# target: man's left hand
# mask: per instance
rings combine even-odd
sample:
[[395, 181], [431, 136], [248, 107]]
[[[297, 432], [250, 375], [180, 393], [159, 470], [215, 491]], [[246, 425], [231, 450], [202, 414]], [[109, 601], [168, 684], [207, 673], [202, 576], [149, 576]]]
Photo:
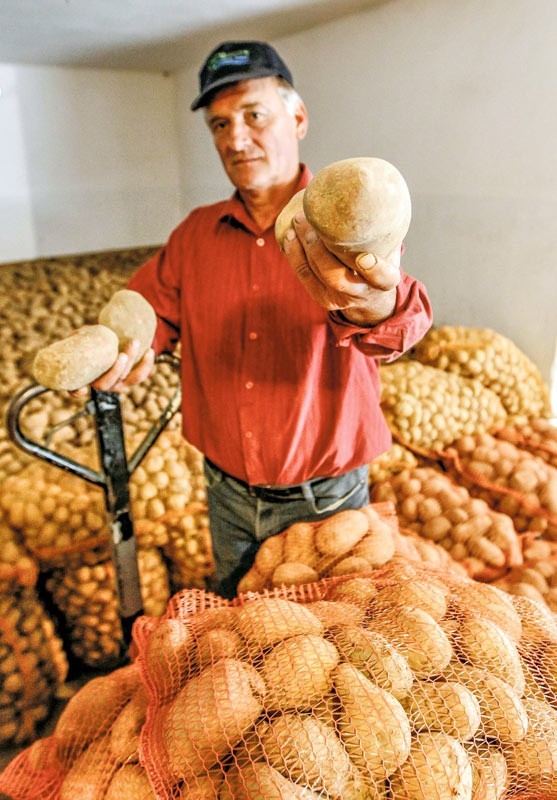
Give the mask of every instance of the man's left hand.
[[400, 249], [396, 250], [387, 260], [379, 258], [371, 253], [361, 253], [354, 257], [352, 265], [348, 266], [327, 249], [315, 231], [301, 212], [294, 217], [292, 230], [287, 232], [283, 245], [283, 251], [300, 280], [313, 299], [329, 311], [338, 310], [349, 321], [362, 326], [374, 325], [392, 315], [396, 302], [396, 288], [401, 279], [400, 266]]

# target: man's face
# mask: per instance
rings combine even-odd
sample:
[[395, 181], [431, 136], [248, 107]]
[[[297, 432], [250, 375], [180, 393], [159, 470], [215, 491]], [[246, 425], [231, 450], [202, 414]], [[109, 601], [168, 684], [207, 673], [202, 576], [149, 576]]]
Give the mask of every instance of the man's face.
[[243, 81], [219, 91], [206, 109], [206, 117], [217, 150], [229, 179], [240, 191], [267, 189], [293, 180], [299, 168], [299, 141], [305, 134], [307, 126], [307, 116], [303, 104], [293, 116], [287, 109], [278, 91], [278, 82], [274, 77]]

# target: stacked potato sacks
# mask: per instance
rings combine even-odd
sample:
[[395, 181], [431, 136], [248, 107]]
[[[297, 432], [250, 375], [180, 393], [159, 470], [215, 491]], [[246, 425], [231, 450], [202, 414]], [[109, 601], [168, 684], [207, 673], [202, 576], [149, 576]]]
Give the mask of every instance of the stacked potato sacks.
[[[41, 462], [34, 462], [19, 473], [6, 480], [0, 489], [0, 508], [11, 530], [17, 532], [27, 549], [37, 560], [51, 600], [64, 619], [68, 646], [75, 657], [88, 666], [97, 667], [111, 664], [120, 650], [121, 636], [113, 563], [110, 556], [109, 533], [103, 494], [101, 490], [74, 476]], [[140, 541], [138, 557], [145, 613], [161, 614], [170, 595], [167, 569], [160, 551], [148, 539]]]
[[486, 431], [502, 426], [506, 419], [506, 412], [498, 396], [478, 380], [471, 379], [411, 360], [401, 360], [393, 364], [381, 366], [380, 373], [382, 387], [381, 396], [381, 407], [395, 439], [410, 449], [427, 455], [443, 451], [449, 444], [463, 435]]
[[557, 468], [557, 422], [544, 418], [534, 418], [513, 427], [506, 427], [492, 432], [496, 437], [510, 442], [520, 448], [524, 449], [541, 458], [551, 466]]
[[512, 594], [530, 598], [548, 606], [553, 612], [557, 612], [557, 543], [539, 538], [535, 535], [524, 534], [522, 538], [523, 564], [511, 569], [494, 582], [498, 587]]
[[311, 583], [324, 577], [366, 573], [398, 560], [423, 562], [452, 571], [463, 572], [447, 553], [435, 543], [423, 541], [411, 531], [400, 533], [394, 504], [390, 501], [373, 503], [363, 508], [341, 511], [320, 522], [296, 522], [282, 532], [265, 540], [257, 551], [253, 565], [240, 581], [238, 587], [239, 592], [258, 591], [286, 586], [298, 586]]
[[505, 514], [494, 511], [485, 500], [474, 497], [464, 486], [460, 486], [441, 470], [430, 467], [417, 467], [399, 473], [388, 480], [375, 485], [370, 493], [374, 501], [390, 501], [395, 504], [398, 517], [402, 529], [410, 529], [425, 539], [436, 542], [448, 551], [453, 559], [463, 565], [471, 576], [477, 579], [493, 579], [510, 568], [523, 562], [518, 535], [510, 518]]
[[198, 590], [184, 591], [174, 597], [163, 619], [140, 618], [134, 629], [137, 662], [80, 690], [68, 705], [53, 734], [17, 756], [0, 777], [0, 788], [14, 800], [74, 800], [78, 797], [141, 800], [378, 800], [473, 800], [509, 796], [552, 797], [557, 791], [557, 627], [554, 616], [528, 598], [512, 597], [491, 586], [415, 565], [411, 572], [391, 566], [372, 575], [330, 578], [302, 587], [239, 597], [230, 603]]
[[214, 564], [212, 550], [212, 545], [206, 504], [195, 501], [178, 511], [167, 513], [160, 524], [164, 524], [168, 533], [168, 545], [163, 549], [168, 557], [169, 572], [171, 588], [175, 591], [184, 588], [206, 588], [208, 578], [214, 573]]
[[36, 735], [38, 725], [44, 721], [50, 712], [58, 692], [66, 677], [68, 665], [61, 641], [51, 620], [42, 606], [35, 588], [38, 574], [38, 566], [18, 541], [13, 532], [0, 515], [0, 551], [2, 555], [0, 566], [0, 746], [27, 743]]
[[549, 393], [538, 369], [524, 353], [509, 339], [490, 329], [459, 326], [443, 326], [431, 330], [414, 349], [413, 356], [422, 363], [468, 378], [477, 379], [499, 397], [509, 416], [531, 418], [547, 416], [549, 412]]
[[418, 466], [418, 460], [412, 451], [398, 443], [394, 442], [388, 451], [379, 456], [372, 461], [369, 466], [369, 480], [370, 486], [387, 479], [392, 476], [406, 469]]
[[553, 540], [557, 540], [557, 469], [530, 452], [489, 434], [461, 437], [448, 449], [444, 457], [445, 464], [458, 482], [463, 484], [474, 496], [483, 499], [493, 508], [511, 517], [517, 532], [533, 531]]

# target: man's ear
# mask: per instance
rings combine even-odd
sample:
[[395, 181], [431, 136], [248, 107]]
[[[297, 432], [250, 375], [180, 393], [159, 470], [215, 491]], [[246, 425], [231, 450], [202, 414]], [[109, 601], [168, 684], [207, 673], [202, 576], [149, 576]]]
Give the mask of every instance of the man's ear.
[[309, 125], [309, 116], [306, 107], [301, 100], [297, 107], [294, 115], [297, 137], [300, 141], [304, 139], [307, 133]]

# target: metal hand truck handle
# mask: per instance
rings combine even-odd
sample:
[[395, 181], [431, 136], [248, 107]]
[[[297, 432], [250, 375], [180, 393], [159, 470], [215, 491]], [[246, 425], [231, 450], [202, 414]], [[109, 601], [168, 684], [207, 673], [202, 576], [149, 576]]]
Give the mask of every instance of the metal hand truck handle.
[[[179, 386], [158, 419], [149, 430], [128, 461], [126, 456], [120, 394], [97, 390], [91, 387], [90, 396], [85, 405], [85, 409], [57, 426], [56, 430], [70, 423], [78, 416], [89, 415], [94, 418], [97, 437], [100, 470], [95, 470], [51, 449], [46, 445], [28, 438], [21, 430], [20, 417], [25, 406], [34, 398], [52, 390], [35, 383], [19, 391], [9, 405], [6, 418], [8, 434], [17, 446], [29, 454], [98, 486], [103, 489], [110, 532], [110, 542], [115, 572], [119, 612], [123, 635], [123, 656], [131, 640], [131, 633], [134, 620], [143, 613], [137, 557], [137, 547], [130, 506], [129, 479], [181, 405], [181, 390]], [[180, 360], [169, 354], [163, 354], [157, 357], [156, 363], [168, 363], [179, 373]]]

